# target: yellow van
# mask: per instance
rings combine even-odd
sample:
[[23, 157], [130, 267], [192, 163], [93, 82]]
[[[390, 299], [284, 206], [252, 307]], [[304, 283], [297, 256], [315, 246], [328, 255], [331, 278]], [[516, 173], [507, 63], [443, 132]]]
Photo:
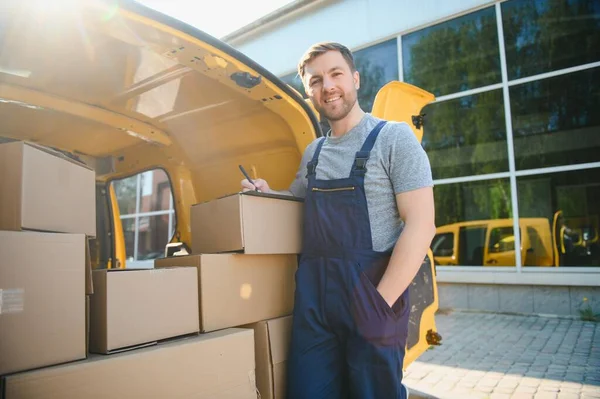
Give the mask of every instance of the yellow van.
[[[485, 220], [462, 222], [439, 226], [432, 243], [432, 247], [435, 263], [439, 265], [484, 266], [515, 266], [515, 243], [513, 225], [513, 219], [493, 219]], [[520, 218], [521, 246], [521, 257], [525, 266], [554, 266], [552, 237], [548, 218]]]
[[[0, 141], [24, 140], [53, 148], [95, 169], [97, 184], [97, 238], [91, 242], [93, 268], [127, 268], [135, 264], [128, 253], [133, 246], [139, 247], [152, 238], [152, 225], [163, 225], [165, 244], [191, 247], [190, 208], [194, 204], [238, 192], [242, 177], [237, 165], [244, 165], [251, 175], [265, 178], [275, 190], [286, 189], [293, 179], [305, 147], [321, 134], [317, 115], [298, 93], [248, 57], [216, 39], [188, 25], [131, 1], [109, 2], [88, 0], [65, 2], [31, 1], [5, 8], [0, 18]], [[438, 304], [434, 266], [430, 253], [411, 288], [414, 292], [406, 366], [438, 340], [434, 317]], [[420, 124], [420, 109], [434, 97], [413, 86], [395, 82], [382, 89], [376, 101], [374, 115], [408, 121], [419, 138], [424, 133]], [[159, 193], [157, 201], [146, 208], [144, 203], [119, 202], [119, 193], [135, 190]], [[172, 252], [164, 247], [144, 252], [144, 259], [151, 261]], [[163, 175], [159, 182], [142, 180], [150, 172]], [[121, 208], [137, 213], [135, 218], [125, 217]], [[132, 236], [133, 227], [148, 233]]]

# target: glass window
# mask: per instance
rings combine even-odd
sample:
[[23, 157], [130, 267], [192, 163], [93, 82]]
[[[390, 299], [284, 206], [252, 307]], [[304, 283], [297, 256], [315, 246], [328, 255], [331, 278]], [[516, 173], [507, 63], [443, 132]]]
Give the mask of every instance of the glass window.
[[435, 236], [432, 242], [431, 247], [434, 256], [452, 256], [454, 253], [454, 233], [440, 233]]
[[513, 227], [500, 227], [491, 229], [488, 250], [491, 253], [497, 253], [511, 251], [515, 251], [514, 231]]
[[354, 53], [355, 65], [360, 75], [360, 88], [358, 92], [358, 101], [364, 111], [371, 112], [376, 94], [384, 85], [391, 81], [398, 80], [399, 76], [398, 67], [398, 51], [396, 38], [355, 52]]
[[527, 235], [522, 238], [524, 253], [523, 266], [600, 266], [600, 242], [599, 238], [600, 222], [600, 169], [585, 169], [587, 170], [572, 171], [522, 177], [517, 178], [520, 221], [520, 225], [526, 229]]
[[495, 11], [494, 6], [486, 9], [476, 12], [408, 34], [402, 37], [402, 56], [404, 80], [439, 96], [497, 83], [501, 82], [501, 75], [498, 38]]
[[600, 109], [600, 67], [511, 87], [510, 91], [515, 157], [516, 169], [526, 169], [600, 161], [600, 113], [596, 110]]
[[447, 101], [429, 104], [424, 108], [425, 122], [422, 144], [429, 157], [434, 179], [502, 172], [508, 171], [508, 158], [503, 97], [501, 89], [491, 91]]
[[138, 245], [137, 260], [151, 260], [164, 257], [165, 247], [171, 237], [169, 234], [169, 214], [161, 214], [163, 215], [143, 216], [139, 218]]
[[[436, 238], [441, 239], [442, 234], [453, 233], [452, 240], [448, 240], [448, 245], [452, 242], [451, 258], [446, 258], [447, 255], [434, 253], [434, 258], [439, 265], [482, 266], [515, 266], [514, 257], [499, 257], [484, 250], [489, 247], [488, 230], [498, 228], [512, 228], [513, 223], [512, 214], [510, 184], [508, 179], [497, 179], [493, 180], [436, 185], [434, 189], [437, 234]], [[441, 248], [445, 248], [443, 243], [435, 241]], [[455, 243], [454, 237], [458, 237]]]
[[118, 204], [120, 213], [122, 214], [132, 214], [136, 212], [137, 190], [137, 176], [138, 175], [119, 180], [113, 182], [113, 189], [114, 189]]
[[[164, 256], [165, 247], [172, 237], [176, 227], [176, 216], [173, 207], [173, 201], [169, 177], [163, 169], [156, 169], [123, 179], [112, 182], [115, 192], [121, 215], [127, 258], [126, 267], [152, 267], [153, 259]], [[139, 209], [135, 205], [139, 203]]]
[[134, 256], [135, 240], [135, 218], [127, 218], [122, 220], [122, 225], [124, 237], [126, 253], [127, 261], [134, 260], [135, 254]]
[[306, 99], [308, 97], [304, 89], [304, 87], [301, 79], [297, 72], [294, 72], [294, 73], [283, 76], [280, 79], [285, 83], [297, 90], [300, 93], [302, 97]]
[[514, 0], [501, 3], [508, 73], [509, 80], [516, 79], [593, 62], [600, 60], [600, 2], [593, 0]]
[[458, 264], [464, 266], [478, 266], [484, 264], [484, 253], [487, 225], [483, 224], [482, 225], [468, 226], [460, 227], [459, 238], [459, 246], [458, 244], [459, 251]]

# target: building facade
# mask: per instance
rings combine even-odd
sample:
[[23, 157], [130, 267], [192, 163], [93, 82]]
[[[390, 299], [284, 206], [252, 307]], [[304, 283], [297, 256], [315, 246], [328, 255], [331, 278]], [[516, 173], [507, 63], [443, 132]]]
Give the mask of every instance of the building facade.
[[596, 0], [514, 0], [500, 1], [466, 0], [456, 1], [422, 0], [418, 3], [392, 0], [301, 1], [223, 39], [280, 77], [305, 95], [295, 70], [297, 60], [311, 44], [321, 41], [339, 41], [353, 50], [361, 77], [359, 100], [365, 111], [370, 111], [376, 93], [387, 81], [401, 80], [432, 92], [437, 99], [422, 110], [425, 115], [423, 146], [430, 159], [435, 184], [436, 222], [439, 231], [431, 245], [437, 266], [440, 307], [512, 312], [580, 316], [582, 311], [600, 312], [600, 3]]

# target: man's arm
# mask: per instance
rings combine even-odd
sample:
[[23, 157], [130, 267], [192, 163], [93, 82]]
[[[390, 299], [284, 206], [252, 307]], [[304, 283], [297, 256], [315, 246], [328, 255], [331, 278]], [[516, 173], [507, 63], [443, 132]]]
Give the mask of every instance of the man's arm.
[[400, 215], [405, 224], [402, 232], [395, 246], [387, 269], [378, 285], [377, 289], [391, 307], [403, 292], [407, 289], [417, 273], [426, 255], [435, 233], [435, 207], [432, 187], [424, 187], [418, 189], [397, 194], [396, 200]]

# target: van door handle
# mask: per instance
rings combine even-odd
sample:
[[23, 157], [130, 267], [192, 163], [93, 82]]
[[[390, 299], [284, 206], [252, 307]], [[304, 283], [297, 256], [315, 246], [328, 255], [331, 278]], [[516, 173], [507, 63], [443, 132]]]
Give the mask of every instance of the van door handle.
[[497, 262], [497, 260], [495, 259], [491, 259], [487, 261], [487, 263], [492, 264], [496, 264]]

